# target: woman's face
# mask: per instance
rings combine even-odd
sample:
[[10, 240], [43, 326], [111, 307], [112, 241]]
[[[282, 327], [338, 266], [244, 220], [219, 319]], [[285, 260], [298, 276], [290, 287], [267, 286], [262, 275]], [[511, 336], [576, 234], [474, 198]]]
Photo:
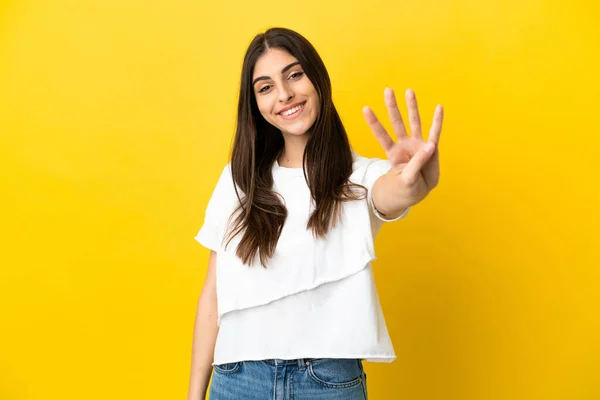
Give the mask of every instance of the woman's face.
[[318, 95], [313, 85], [304, 72], [297, 59], [285, 51], [280, 49], [270, 48], [257, 60], [253, 73], [252, 83], [259, 111], [266, 121], [281, 130], [283, 134], [298, 135], [305, 134], [315, 122], [319, 111], [319, 100]]

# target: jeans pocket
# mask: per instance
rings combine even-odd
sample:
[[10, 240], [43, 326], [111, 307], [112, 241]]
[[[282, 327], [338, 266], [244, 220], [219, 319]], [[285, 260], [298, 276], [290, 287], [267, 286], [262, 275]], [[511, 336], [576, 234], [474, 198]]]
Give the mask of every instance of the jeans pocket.
[[363, 372], [362, 361], [359, 359], [317, 359], [310, 362], [307, 369], [311, 379], [320, 385], [331, 388], [345, 388], [359, 385], [363, 380]]
[[241, 364], [241, 362], [231, 362], [233, 363], [214, 364], [213, 367], [214, 371], [223, 374], [229, 374], [234, 373], [239, 371]]

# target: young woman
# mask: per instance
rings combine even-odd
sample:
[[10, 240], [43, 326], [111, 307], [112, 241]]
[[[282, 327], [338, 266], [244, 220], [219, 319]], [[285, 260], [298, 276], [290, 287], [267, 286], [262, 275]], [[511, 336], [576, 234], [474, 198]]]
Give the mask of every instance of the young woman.
[[386, 88], [384, 97], [398, 142], [394, 142], [369, 108], [363, 110], [366, 121], [385, 151], [388, 160], [361, 157], [352, 150], [344, 127], [333, 103], [330, 80], [325, 66], [313, 46], [301, 35], [288, 29], [273, 28], [253, 38], [243, 62], [236, 131], [230, 162], [224, 168], [206, 208], [205, 220], [195, 239], [211, 250], [208, 272], [199, 302], [194, 334], [191, 376], [188, 399], [203, 399], [212, 373], [210, 400], [237, 400], [241, 399], [350, 400], [367, 398], [366, 376], [362, 361], [392, 362], [395, 356], [378, 298], [370, 262], [375, 258], [373, 239], [384, 222], [401, 219], [436, 186], [439, 178], [438, 145], [442, 121], [442, 107], [437, 106], [427, 142], [422, 136], [415, 95], [411, 90], [406, 92], [412, 136], [408, 136], [392, 90]]

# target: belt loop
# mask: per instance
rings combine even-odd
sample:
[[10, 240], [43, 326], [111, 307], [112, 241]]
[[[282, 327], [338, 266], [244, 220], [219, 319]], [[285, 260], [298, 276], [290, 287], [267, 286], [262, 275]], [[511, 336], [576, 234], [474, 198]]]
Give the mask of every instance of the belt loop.
[[299, 360], [298, 358], [298, 367], [300, 370], [304, 370], [305, 368], [305, 360], [304, 358], [300, 358]]

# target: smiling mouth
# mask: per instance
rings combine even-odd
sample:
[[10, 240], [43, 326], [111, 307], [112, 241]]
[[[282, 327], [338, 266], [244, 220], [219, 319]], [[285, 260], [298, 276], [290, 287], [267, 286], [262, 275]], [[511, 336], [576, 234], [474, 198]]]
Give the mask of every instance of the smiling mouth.
[[279, 113], [279, 115], [285, 118], [288, 118], [300, 113], [299, 112], [304, 108], [304, 107], [306, 103], [306, 101], [302, 103], [295, 107]]

